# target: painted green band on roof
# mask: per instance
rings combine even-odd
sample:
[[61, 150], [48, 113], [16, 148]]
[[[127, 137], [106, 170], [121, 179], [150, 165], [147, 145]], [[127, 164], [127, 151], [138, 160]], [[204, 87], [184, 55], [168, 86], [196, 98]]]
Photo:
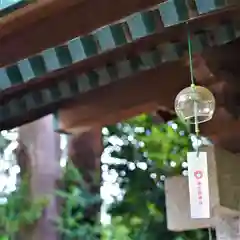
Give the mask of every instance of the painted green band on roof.
[[195, 35], [193, 35], [191, 40], [192, 42], [192, 49], [193, 53], [201, 53], [204, 49], [205, 48], [209, 45], [208, 43], [208, 39], [205, 32]]
[[149, 67], [149, 69], [156, 67], [160, 62], [161, 64], [162, 60], [160, 52], [156, 49], [148, 51], [142, 53], [140, 56], [141, 60], [145, 66]]
[[[56, 83], [55, 85], [48, 88], [37, 91], [27, 93], [21, 98], [12, 99], [12, 101], [5, 105], [0, 107], [0, 127], [2, 122], [7, 121], [13, 117], [27, 114], [29, 110], [39, 109], [41, 107], [54, 103], [58, 103], [67, 99], [72, 99], [82, 94], [90, 91], [99, 87], [107, 85], [111, 83], [131, 76], [139, 72], [154, 68], [166, 62], [178, 61], [186, 50], [186, 42], [177, 42], [175, 43], [170, 43], [158, 46], [151, 50], [139, 53], [139, 55], [129, 59], [123, 59], [76, 76], [64, 80]], [[216, 45], [223, 44], [227, 42], [235, 40], [239, 35], [235, 34], [239, 32], [239, 31], [238, 22], [233, 24], [225, 24], [204, 33], [200, 33], [192, 36], [193, 42], [193, 48], [195, 52], [201, 52], [206, 47], [210, 47]], [[220, 42], [216, 41], [212, 41], [212, 37], [216, 34], [224, 34], [223, 41]], [[226, 28], [230, 28], [227, 32]]]
[[227, 0], [199, 0], [197, 1], [196, 2], [197, 8], [199, 13], [201, 14], [210, 12], [211, 11], [215, 11], [213, 10], [219, 9], [226, 6], [227, 4]]
[[61, 45], [63, 46], [59, 46], [55, 48], [56, 55], [58, 59], [60, 67], [63, 68], [68, 66], [72, 64], [73, 63], [71, 55], [67, 45]]
[[127, 23], [129, 27], [132, 38], [134, 40], [144, 37], [145, 37], [156, 32], [157, 30], [157, 24], [156, 20], [154, 16], [154, 11], [145, 11], [147, 12], [142, 12], [134, 14], [127, 18]]
[[97, 31], [96, 30], [95, 36], [99, 43], [101, 49], [104, 51], [115, 48], [122, 45], [126, 44], [128, 41], [125, 32], [124, 23], [118, 23], [120, 24], [110, 25], [112, 26], [107, 26]]
[[30, 4], [31, 1], [27, 0], [15, 0], [11, 2], [13, 3], [7, 3], [7, 1], [5, 0], [1, 0], [0, 5], [0, 17], [3, 17], [19, 9], [24, 7], [29, 4]]
[[158, 7], [164, 26], [167, 27], [175, 25], [188, 20], [190, 18], [189, 14], [189, 10], [185, 0], [170, 0], [158, 5], [160, 6]]
[[[32, 81], [49, 73], [71, 65], [93, 56], [103, 53], [107, 51], [136, 40], [158, 32], [157, 27], [161, 20], [165, 27], [170, 27], [190, 20], [192, 15], [190, 14], [192, 6], [191, 7], [188, 0], [169, 0], [155, 6], [155, 10], [149, 10], [132, 14], [117, 24], [115, 23], [94, 31], [85, 36], [81, 36], [54, 48], [47, 49], [42, 52], [14, 64], [5, 68], [0, 68], [0, 76], [3, 76], [0, 80], [0, 88], [5, 89], [17, 84], [21, 84], [28, 81]], [[195, 0], [197, 8], [199, 13], [207, 13], [219, 9], [220, 6], [228, 6], [235, 3], [238, 0]], [[227, 42], [229, 37], [228, 28], [220, 30], [215, 35], [219, 40], [219, 44]], [[175, 54], [175, 50], [171, 49], [171, 45], [166, 45], [166, 51], [169, 51], [173, 53], [171, 57], [175, 59], [181, 56], [181, 53]], [[199, 47], [204, 47], [204, 43], [199, 38], [199, 42], [194, 46]], [[240, 31], [234, 34], [240, 36]], [[171, 56], [167, 54], [167, 59]], [[163, 59], [166, 58], [163, 53]]]
[[18, 67], [18, 65], [13, 65], [8, 67], [7, 66], [6, 71], [7, 75], [10, 80], [10, 81], [13, 85], [22, 83], [23, 81], [24, 80], [22, 75]]

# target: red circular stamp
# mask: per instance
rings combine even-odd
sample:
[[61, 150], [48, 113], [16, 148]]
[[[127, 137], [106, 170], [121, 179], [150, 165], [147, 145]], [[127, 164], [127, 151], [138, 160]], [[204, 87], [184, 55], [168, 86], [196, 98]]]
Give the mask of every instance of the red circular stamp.
[[203, 172], [198, 170], [199, 171], [195, 171], [194, 174], [195, 178], [199, 180], [202, 179], [203, 175]]

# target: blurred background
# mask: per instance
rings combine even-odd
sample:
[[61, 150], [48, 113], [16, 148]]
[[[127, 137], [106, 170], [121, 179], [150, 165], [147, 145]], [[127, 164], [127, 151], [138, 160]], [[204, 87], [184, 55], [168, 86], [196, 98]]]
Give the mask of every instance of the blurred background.
[[[81, 176], [81, 169], [76, 173], [77, 168], [71, 164], [68, 154], [68, 144], [69, 140], [67, 135], [61, 135], [61, 158], [59, 164], [61, 166], [65, 190], [57, 190], [56, 195], [65, 200], [61, 204], [61, 213], [59, 219], [55, 219], [56, 225], [63, 239], [87, 239], [80, 236], [93, 236], [89, 239], [118, 240], [139, 240], [143, 239], [186, 240], [190, 239], [199, 240], [209, 239], [208, 230], [198, 230], [190, 232], [175, 233], [167, 230], [165, 209], [164, 180], [167, 176], [182, 175], [187, 175], [186, 153], [196, 145], [196, 137], [188, 131], [187, 127], [177, 120], [164, 123], [156, 122], [152, 115], [141, 115], [133, 119], [112, 126], [104, 127], [102, 131], [102, 138], [104, 146], [104, 150], [101, 156], [101, 179], [100, 194], [91, 192], [91, 188], [85, 186], [85, 180]], [[1, 148], [0, 171], [0, 188], [1, 194], [0, 221], [2, 233], [2, 239], [18, 239], [18, 235], [25, 224], [31, 226], [38, 216], [31, 216], [31, 208], [28, 216], [16, 202], [27, 197], [23, 186], [24, 182], [18, 162], [19, 156], [18, 148], [19, 144], [18, 128], [10, 131], [2, 131], [0, 139]], [[84, 217], [86, 208], [101, 204], [101, 211], [97, 219], [90, 221]], [[30, 218], [28, 223], [20, 218], [22, 212], [22, 218]], [[202, 139], [203, 144], [210, 144], [207, 139]], [[100, 186], [98, 179], [96, 185]]]

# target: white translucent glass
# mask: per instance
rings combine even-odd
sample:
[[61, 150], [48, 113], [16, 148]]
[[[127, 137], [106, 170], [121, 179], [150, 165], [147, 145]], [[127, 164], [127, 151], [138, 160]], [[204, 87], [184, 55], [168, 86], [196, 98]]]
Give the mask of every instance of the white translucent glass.
[[202, 123], [210, 120], [213, 116], [215, 109], [215, 99], [212, 93], [206, 88], [200, 86], [196, 86], [194, 91], [191, 87], [188, 87], [182, 90], [177, 96], [175, 100], [175, 111], [179, 118], [190, 123], [190, 124], [194, 124], [195, 122], [195, 116], [198, 123]]

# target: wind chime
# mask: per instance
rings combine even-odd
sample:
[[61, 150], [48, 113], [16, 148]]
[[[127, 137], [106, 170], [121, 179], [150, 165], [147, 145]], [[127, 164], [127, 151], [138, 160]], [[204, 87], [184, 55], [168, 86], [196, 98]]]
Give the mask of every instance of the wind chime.
[[[201, 143], [200, 134], [199, 124], [211, 120], [213, 116], [215, 109], [215, 99], [213, 95], [209, 90], [204, 87], [195, 85], [193, 70], [193, 65], [192, 46], [190, 30], [188, 28], [188, 47], [189, 61], [190, 71], [191, 85], [180, 92], [177, 96], [175, 100], [175, 109], [176, 113], [180, 119], [189, 124], [193, 124], [195, 128], [195, 132], [197, 139], [197, 147], [195, 152], [188, 152], [187, 156], [188, 166], [188, 171], [190, 203], [190, 210], [192, 219], [204, 219], [211, 218], [209, 187], [208, 174], [207, 153], [200, 150]], [[211, 235], [211, 231], [209, 231], [209, 238], [212, 239]]]

